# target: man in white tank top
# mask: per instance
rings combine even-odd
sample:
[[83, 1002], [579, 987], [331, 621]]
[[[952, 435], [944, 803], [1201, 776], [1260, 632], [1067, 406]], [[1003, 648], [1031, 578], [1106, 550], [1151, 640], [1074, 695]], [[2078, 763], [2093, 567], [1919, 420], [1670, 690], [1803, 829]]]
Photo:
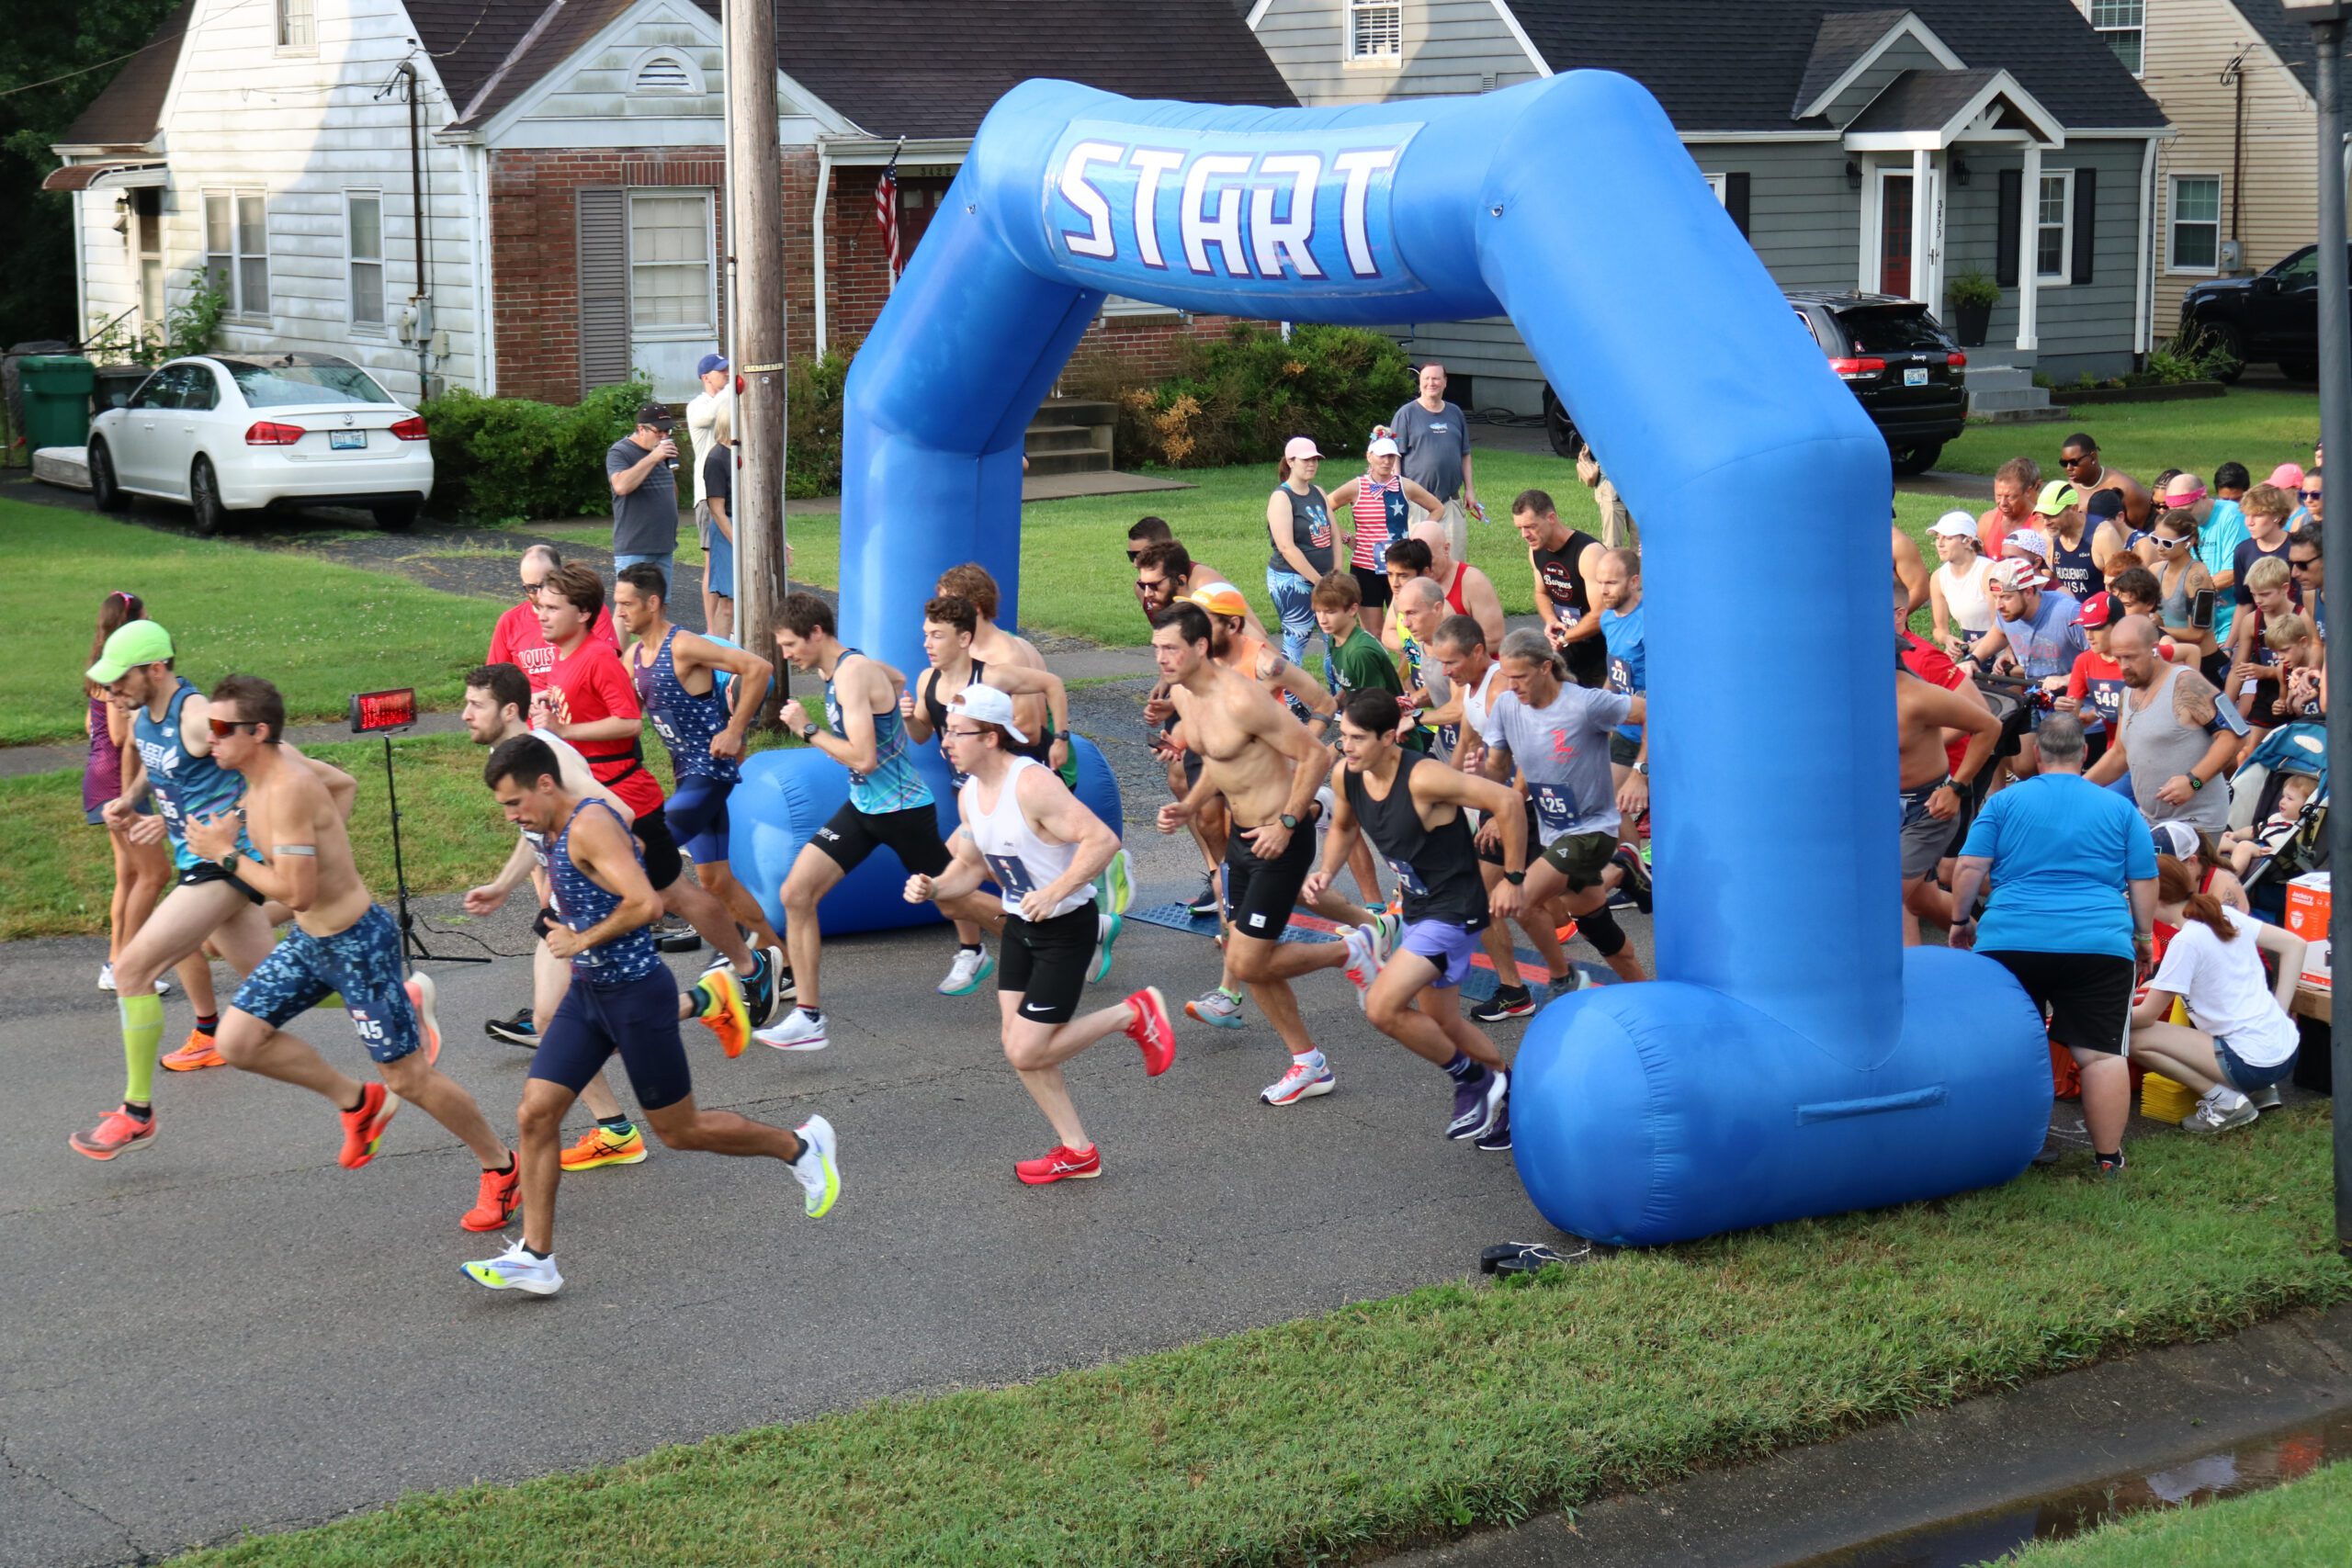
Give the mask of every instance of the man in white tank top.
[[1079, 1120], [1060, 1065], [1115, 1032], [1123, 1032], [1141, 1048], [1148, 1076], [1159, 1076], [1172, 1061], [1176, 1041], [1161, 992], [1148, 986], [1117, 1005], [1078, 1015], [1083, 987], [1107, 971], [1111, 919], [1095, 906], [1093, 881], [1120, 852], [1119, 839], [1049, 770], [1009, 750], [1030, 739], [1015, 724], [1012, 697], [989, 685], [968, 685], [950, 703], [943, 732], [950, 764], [968, 777], [957, 798], [963, 825], [951, 840], [952, 863], [937, 876], [911, 875], [904, 888], [907, 901], [920, 904], [967, 896], [991, 879], [1001, 890], [1005, 918], [998, 975], [1002, 1043], [1009, 1060], [1060, 1140], [1045, 1156], [1015, 1164], [1017, 1179], [1032, 1186], [1101, 1175], [1101, 1156]]

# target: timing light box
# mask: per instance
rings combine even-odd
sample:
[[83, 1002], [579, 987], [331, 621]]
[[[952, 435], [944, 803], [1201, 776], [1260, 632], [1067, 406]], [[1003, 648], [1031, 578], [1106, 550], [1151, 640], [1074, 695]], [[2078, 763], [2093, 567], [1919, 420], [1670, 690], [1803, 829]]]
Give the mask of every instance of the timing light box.
[[2329, 926], [2331, 908], [2330, 872], [2317, 872], [2297, 876], [2289, 883], [2286, 895], [2285, 925], [2290, 932], [2303, 939], [2307, 945], [2301, 980], [2302, 985], [2322, 992], [2331, 989], [2331, 955], [2329, 944]]

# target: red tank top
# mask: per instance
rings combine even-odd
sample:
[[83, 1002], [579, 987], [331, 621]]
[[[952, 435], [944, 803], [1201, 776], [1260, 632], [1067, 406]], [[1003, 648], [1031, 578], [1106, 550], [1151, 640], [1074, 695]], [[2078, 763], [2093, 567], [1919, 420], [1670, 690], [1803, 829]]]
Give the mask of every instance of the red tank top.
[[1445, 596], [1446, 603], [1456, 615], [1468, 615], [1466, 604], [1462, 595], [1462, 584], [1466, 572], [1466, 563], [1457, 563]]

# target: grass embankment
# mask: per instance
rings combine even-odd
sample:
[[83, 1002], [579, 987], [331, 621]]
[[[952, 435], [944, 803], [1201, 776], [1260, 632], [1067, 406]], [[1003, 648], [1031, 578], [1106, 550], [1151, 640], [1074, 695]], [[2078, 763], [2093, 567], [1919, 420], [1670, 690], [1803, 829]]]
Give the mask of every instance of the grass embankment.
[[[2087, 432], [2099, 442], [2102, 458], [2145, 484], [2166, 468], [2182, 468], [2209, 481], [2220, 462], [2244, 463], [2258, 483], [2280, 462], [2309, 463], [2320, 421], [2316, 392], [2235, 388], [2221, 399], [2085, 406], [2064, 422], [2026, 425], [1972, 425], [1938, 457], [1937, 468], [1988, 476], [2011, 457], [2030, 456], [2040, 465], [2045, 480], [2065, 477], [2056, 464], [2060, 445], [2071, 433]], [[2050, 392], [2053, 404], [2066, 406], [2067, 392], [2063, 387]]]
[[2036, 1543], [2003, 1561], [2018, 1568], [2238, 1568], [2257, 1562], [2267, 1568], [2337, 1568], [2352, 1560], [2352, 1463], [2337, 1463], [2275, 1489], [2187, 1509], [2140, 1514], [2065, 1540]]
[[2076, 1163], [1948, 1201], [1801, 1224], [1609, 1260], [1502, 1288], [1454, 1283], [1022, 1386], [897, 1400], [802, 1423], [689, 1445], [589, 1472], [421, 1497], [313, 1531], [257, 1539], [190, 1560], [207, 1565], [559, 1564], [592, 1554], [670, 1562], [1257, 1564], [1296, 1562], [1496, 1523], [1943, 1403], [2138, 1347], [2217, 1335], [2297, 1304], [2342, 1300], [2352, 1277], [2331, 1246], [2325, 1114], [2292, 1110], [2216, 1144], [2169, 1136], [2137, 1145], [2129, 1179], [2102, 1183]]
[[223, 541], [183, 537], [62, 508], [0, 501], [0, 575], [9, 609], [9, 653], [0, 663], [0, 745], [81, 740], [85, 705], [79, 694], [99, 608], [109, 592], [139, 593], [152, 616], [171, 631], [181, 652], [177, 668], [200, 684], [236, 671], [265, 674], [281, 687], [293, 722], [341, 719], [352, 692], [413, 684], [428, 708], [455, 708], [465, 671], [477, 664], [496, 612], [481, 601], [435, 592], [393, 577]]

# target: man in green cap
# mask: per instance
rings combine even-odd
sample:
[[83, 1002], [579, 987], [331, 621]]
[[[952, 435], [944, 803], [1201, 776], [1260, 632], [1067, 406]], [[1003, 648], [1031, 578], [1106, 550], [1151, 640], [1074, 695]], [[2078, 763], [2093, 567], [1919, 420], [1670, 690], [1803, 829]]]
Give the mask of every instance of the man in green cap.
[[[104, 807], [106, 822], [140, 843], [167, 838], [178, 875], [176, 884], [117, 960], [118, 992], [127, 1073], [122, 1105], [68, 1140], [74, 1151], [103, 1161], [152, 1142], [156, 1131], [151, 1091], [164, 1025], [162, 1005], [153, 988], [155, 978], [209, 942], [242, 976], [272, 950], [272, 931], [259, 895], [218, 863], [202, 857], [187, 844], [188, 821], [237, 809], [243, 787], [242, 778], [219, 767], [210, 755], [214, 728], [204, 696], [174, 669], [176, 652], [168, 632], [153, 620], [127, 623], [110, 636], [86, 677], [131, 716], [132, 744], [120, 796]], [[340, 770], [303, 759], [317, 773], [346, 818], [355, 790], [354, 781]], [[152, 795], [159, 815], [141, 816], [138, 804]]]

